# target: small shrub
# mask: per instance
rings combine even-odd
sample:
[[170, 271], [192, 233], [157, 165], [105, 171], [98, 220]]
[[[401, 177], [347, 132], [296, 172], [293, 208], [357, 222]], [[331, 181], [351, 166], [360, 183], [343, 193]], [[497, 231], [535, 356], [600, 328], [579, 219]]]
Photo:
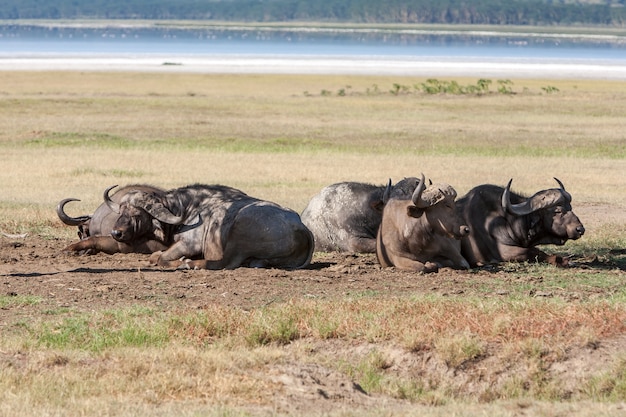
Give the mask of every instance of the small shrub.
[[547, 86], [545, 87], [541, 87], [541, 88], [545, 93], [550, 94], [556, 93], [560, 91], [557, 87], [551, 86]]
[[498, 92], [502, 94], [513, 94], [512, 86], [513, 82], [507, 79], [508, 80], [499, 80], [497, 81], [498, 85]]
[[436, 79], [428, 79], [426, 82], [421, 84], [421, 90], [426, 93], [429, 94], [438, 94], [442, 92], [442, 87], [440, 82]]
[[373, 84], [372, 86], [367, 88], [366, 90], [366, 94], [369, 95], [377, 95], [381, 93], [377, 84]]
[[477, 85], [480, 91], [483, 92], [489, 92], [489, 87], [492, 82], [491, 80], [485, 79], [480, 79], [477, 81]]

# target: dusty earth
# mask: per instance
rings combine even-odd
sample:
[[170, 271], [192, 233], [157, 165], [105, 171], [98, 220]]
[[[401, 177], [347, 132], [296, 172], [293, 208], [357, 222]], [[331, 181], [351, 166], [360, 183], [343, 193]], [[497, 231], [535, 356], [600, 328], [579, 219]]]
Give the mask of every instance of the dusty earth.
[[[436, 274], [421, 275], [380, 268], [374, 256], [336, 253], [316, 254], [310, 269], [291, 271], [242, 268], [225, 271], [185, 270], [168, 270], [149, 266], [148, 255], [128, 254], [106, 255], [76, 255], [64, 253], [60, 250], [72, 241], [61, 239], [46, 239], [36, 236], [19, 237], [2, 235], [0, 239], [0, 296], [38, 296], [43, 300], [37, 305], [0, 308], [0, 329], [18, 320], [41, 317], [45, 311], [65, 307], [77, 311], [89, 311], [143, 305], [161, 310], [175, 308], [198, 309], [215, 304], [249, 309], [300, 298], [331, 299], [353, 295], [379, 293], [387, 296], [429, 293], [443, 295], [460, 294], [482, 297], [500, 297], [509, 291], [493, 283], [495, 278], [508, 273], [502, 267], [495, 267], [471, 272], [443, 270]], [[346, 375], [318, 364], [294, 364], [283, 364], [269, 372], [267, 376], [274, 383], [283, 387], [272, 401], [274, 407], [284, 410], [334, 410], [338, 407], [364, 407], [389, 405], [399, 400], [368, 395]], [[570, 352], [569, 359], [554, 368], [552, 372], [564, 374], [563, 381], [573, 381], [603, 367], [615, 358], [626, 354], [626, 335], [615, 340], [607, 340], [598, 345], [581, 348], [579, 352]], [[452, 372], [430, 355], [419, 356], [396, 347], [378, 345], [375, 349], [393, 359], [389, 371], [400, 375], [429, 367], [431, 371], [456, 380], [460, 385], [468, 375]], [[549, 294], [539, 291], [528, 291], [527, 297], [550, 296], [574, 301], [602, 297], [597, 288], [589, 287], [570, 292], [566, 289], [552, 290]], [[356, 345], [335, 340], [316, 342], [315, 349], [365, 355], [374, 348], [366, 344]], [[624, 275], [624, 271], [594, 256], [583, 259], [573, 259], [573, 269], [616, 269], [616, 273]], [[625, 248], [616, 248], [614, 253], [624, 257]], [[488, 360], [482, 365], [488, 367]]]
[[[63, 252], [63, 248], [78, 240], [44, 239], [35, 235], [18, 236], [0, 232], [0, 295], [32, 295], [42, 297], [44, 305], [39, 304], [36, 310], [58, 307], [70, 307], [76, 311], [144, 304], [154, 306], [170, 307], [183, 305], [188, 308], [201, 308], [208, 304], [218, 304], [249, 309], [300, 297], [317, 298], [334, 298], [366, 292], [382, 293], [389, 296], [431, 292], [442, 294], [471, 294], [493, 285], [494, 274], [504, 273], [504, 268], [494, 267], [468, 272], [445, 269], [436, 274], [425, 274], [416, 279], [416, 274], [380, 268], [374, 254], [316, 253], [308, 269], [292, 271], [244, 268], [218, 271], [163, 269], [149, 265], [149, 255], [138, 254], [94, 255], [76, 255]], [[626, 225], [626, 209], [597, 204], [577, 205], [576, 212], [587, 228], [586, 237], [607, 222], [618, 225]], [[592, 256], [586, 259], [571, 259], [572, 266], [582, 268], [612, 268]], [[574, 295], [563, 292], [554, 296], [581, 298], [597, 296], [595, 288], [587, 294], [578, 292]], [[16, 312], [0, 310], [0, 324]], [[568, 256], [567, 245], [557, 248], [556, 254]], [[614, 252], [619, 255], [626, 248], [614, 248]], [[496, 295], [500, 290], [494, 287], [492, 294]]]

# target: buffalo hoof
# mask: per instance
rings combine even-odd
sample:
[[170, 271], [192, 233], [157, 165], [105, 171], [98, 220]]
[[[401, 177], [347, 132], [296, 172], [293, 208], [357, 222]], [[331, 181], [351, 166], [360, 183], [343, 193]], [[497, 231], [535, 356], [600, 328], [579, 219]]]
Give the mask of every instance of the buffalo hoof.
[[164, 260], [162, 257], [163, 251], [156, 251], [158, 252], [153, 252], [150, 256], [149, 260], [149, 264], [164, 267], [176, 268], [185, 269], [190, 269], [189, 267], [185, 268], [184, 264], [190, 261], [183, 257], [178, 260], [171, 260], [173, 261]]
[[439, 268], [439, 265], [436, 263], [431, 262], [427, 262], [424, 264], [424, 268], [422, 272], [427, 273], [434, 273], [438, 272]]
[[162, 251], [156, 251], [151, 254], [149, 258], [149, 263], [152, 265], [157, 265], [162, 253]]
[[182, 258], [180, 259], [181, 263], [176, 269], [179, 270], [185, 270], [198, 269], [194, 267], [192, 269], [191, 260], [189, 259]]

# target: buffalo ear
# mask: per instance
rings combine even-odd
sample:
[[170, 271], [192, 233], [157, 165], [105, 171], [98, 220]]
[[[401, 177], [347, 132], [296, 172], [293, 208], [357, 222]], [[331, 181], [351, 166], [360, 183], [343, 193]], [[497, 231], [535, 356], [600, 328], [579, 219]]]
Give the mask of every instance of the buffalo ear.
[[407, 216], [417, 218], [421, 217], [425, 210], [416, 206], [412, 205], [411, 205], [407, 207]]
[[371, 201], [370, 205], [372, 209], [380, 213], [383, 211], [385, 204], [383, 200], [376, 200], [372, 202]]

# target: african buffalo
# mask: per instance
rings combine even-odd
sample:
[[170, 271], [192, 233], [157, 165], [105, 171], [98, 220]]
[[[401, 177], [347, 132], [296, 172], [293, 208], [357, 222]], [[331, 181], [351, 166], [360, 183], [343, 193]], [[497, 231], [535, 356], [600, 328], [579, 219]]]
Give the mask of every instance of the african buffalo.
[[242, 266], [293, 269], [306, 267], [310, 263], [314, 248], [313, 236], [300, 219], [298, 214], [277, 204], [252, 197], [241, 191], [227, 186], [195, 184], [168, 191], [161, 194], [142, 191], [130, 191], [117, 203], [106, 200], [113, 211], [120, 213], [111, 235], [119, 241], [132, 241], [139, 235], [163, 233], [166, 241], [172, 242], [166, 250], [154, 252], [150, 258], [153, 263], [161, 266], [212, 269], [232, 269]]
[[391, 198], [384, 207], [381, 224], [378, 231], [376, 252], [378, 260], [383, 267], [394, 266], [399, 269], [421, 272], [437, 272], [440, 267], [449, 267], [457, 269], [468, 269], [469, 265], [460, 252], [460, 246], [457, 240], [470, 233], [470, 229], [455, 212], [456, 191], [448, 184], [433, 184], [426, 187], [423, 174], [419, 184], [410, 198]]
[[[81, 240], [67, 247], [64, 251], [73, 251], [92, 254], [102, 251], [108, 254], [119, 253], [150, 253], [167, 248], [168, 244], [163, 241], [164, 236], [150, 233], [136, 237], [133, 241], [120, 242], [114, 239], [111, 235], [114, 225], [120, 215], [112, 211], [108, 205], [104, 202], [94, 211], [93, 215], [85, 215], [77, 217], [71, 217], [65, 213], [64, 208], [67, 203], [80, 200], [73, 198], [68, 198], [59, 202], [56, 209], [58, 217], [65, 224], [78, 227], [78, 234]], [[162, 189], [148, 185], [139, 185], [135, 184], [123, 187], [116, 191], [110, 198], [115, 202], [119, 202], [122, 197], [132, 190], [138, 190], [153, 193], [164, 193]], [[104, 195], [106, 199], [110, 190], [116, 186], [105, 189]]]
[[565, 189], [561, 181], [555, 178], [560, 187], [541, 191], [528, 198], [511, 192], [512, 178], [505, 188], [494, 185], [481, 185], [474, 188], [457, 201], [457, 212], [472, 229], [471, 235], [462, 239], [462, 253], [472, 266], [478, 266], [505, 261], [546, 261], [557, 264], [563, 264], [563, 260], [558, 257], [551, 257], [534, 246], [544, 244], [562, 245], [569, 239], [578, 239], [584, 234], [585, 229], [577, 216], [573, 213], [571, 205], [571, 196]]
[[335, 251], [372, 253], [376, 252], [376, 236], [381, 220], [385, 199], [395, 197], [410, 196], [417, 187], [418, 178], [406, 178], [394, 185], [380, 186], [356, 182], [343, 182], [330, 185], [324, 188], [312, 198], [302, 213], [302, 221], [312, 232], [315, 237], [315, 250], [320, 251]]

